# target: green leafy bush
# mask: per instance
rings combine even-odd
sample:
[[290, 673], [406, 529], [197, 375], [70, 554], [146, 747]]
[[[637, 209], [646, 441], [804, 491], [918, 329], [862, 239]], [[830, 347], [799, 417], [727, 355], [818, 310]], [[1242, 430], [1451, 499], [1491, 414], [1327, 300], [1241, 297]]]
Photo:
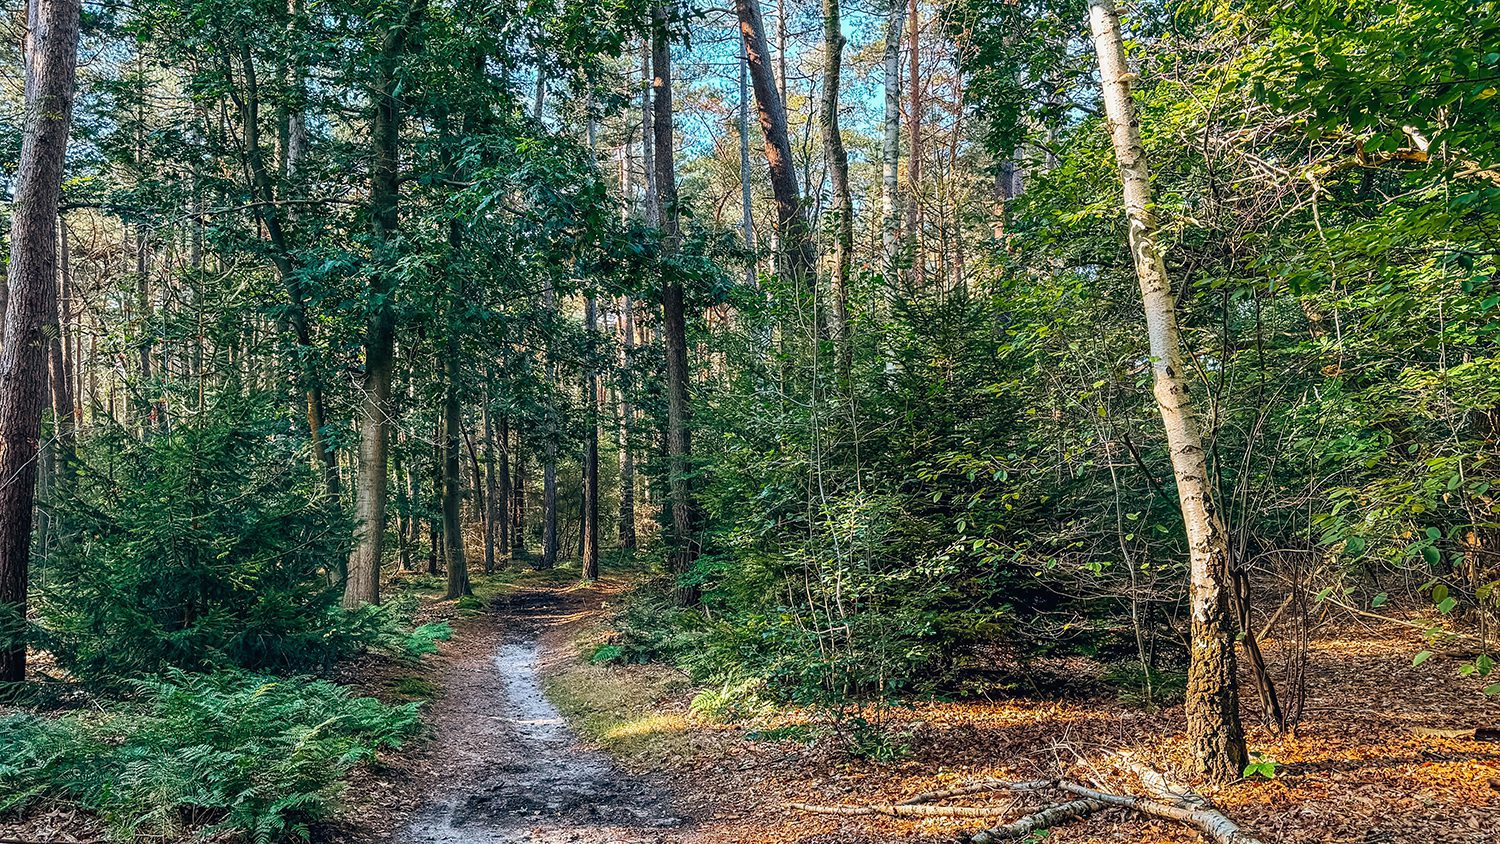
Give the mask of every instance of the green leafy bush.
[[22, 809], [42, 799], [67, 802], [99, 815], [116, 838], [193, 835], [200, 839], [232, 831], [258, 844], [307, 835], [308, 823], [326, 812], [343, 776], [354, 766], [373, 757], [380, 748], [397, 746], [418, 729], [417, 703], [391, 707], [331, 683], [304, 678], [281, 679], [237, 671], [194, 675], [170, 669], [161, 679], [135, 682], [139, 699], [111, 707], [102, 713], [76, 713], [53, 718], [25, 713], [0, 717], [0, 812]]
[[351, 528], [337, 506], [323, 496], [300, 441], [274, 412], [252, 399], [227, 399], [212, 411], [178, 421], [171, 431], [141, 440], [119, 430], [104, 433], [82, 448], [80, 470], [57, 509], [60, 540], [38, 574], [43, 645], [67, 668], [87, 681], [152, 674], [166, 667], [207, 668], [223, 666], [293, 670], [325, 665], [360, 648], [392, 621], [377, 611], [350, 614], [339, 608], [336, 581], [348, 547]]

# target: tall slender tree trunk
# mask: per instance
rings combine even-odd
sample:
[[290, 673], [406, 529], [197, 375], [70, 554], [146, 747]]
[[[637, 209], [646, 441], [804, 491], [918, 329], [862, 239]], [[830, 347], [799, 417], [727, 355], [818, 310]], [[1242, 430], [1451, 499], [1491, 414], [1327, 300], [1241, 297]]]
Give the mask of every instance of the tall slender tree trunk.
[[583, 459], [581, 537], [581, 558], [582, 576], [584, 580], [596, 580], [599, 576], [599, 439], [598, 434], [599, 412], [598, 392], [599, 382], [593, 359], [597, 321], [597, 301], [591, 294], [585, 301], [585, 319], [590, 361], [586, 363], [583, 387], [587, 420]]
[[[252, 194], [256, 199], [254, 215], [265, 231], [271, 246], [271, 260], [291, 302], [285, 319], [295, 341], [297, 358], [294, 365], [297, 381], [304, 394], [309, 437], [315, 459], [324, 477], [325, 490], [331, 499], [337, 500], [340, 492], [340, 479], [336, 452], [324, 431], [327, 421], [322, 379], [308, 313], [309, 293], [294, 263], [291, 243], [277, 203], [277, 194], [265, 161], [260, 134], [258, 77], [248, 42], [241, 44], [240, 55], [244, 92], [241, 100], [243, 148]], [[305, 125], [299, 130], [302, 114], [299, 110], [290, 123], [286, 161], [289, 172], [299, 165], [305, 143]], [[300, 130], [301, 140], [292, 143]]]
[[[440, 414], [432, 430], [430, 456], [430, 474], [428, 478], [430, 484], [428, 498], [429, 506], [428, 511], [429, 551], [427, 572], [433, 576], [440, 572], [440, 562], [445, 558], [446, 550], [444, 544], [443, 519], [443, 498], [445, 473], [444, 420]], [[437, 376], [443, 377], [440, 371]]]
[[[483, 464], [482, 475], [485, 492], [482, 517], [484, 541], [484, 569], [486, 574], [493, 574], [496, 569], [497, 541], [500, 529], [500, 517], [504, 512], [503, 504], [499, 500], [499, 486], [496, 469], [495, 436], [492, 414], [487, 399], [481, 410], [483, 433]], [[492, 375], [486, 381], [493, 382]]]
[[633, 409], [630, 399], [631, 380], [629, 368], [635, 343], [634, 302], [627, 294], [620, 299], [621, 314], [620, 377], [618, 388], [619, 404], [619, 419], [618, 426], [620, 499], [619, 522], [619, 544], [623, 550], [634, 550], [637, 546], [635, 497], [635, 463], [630, 434]]
[[[550, 570], [556, 566], [559, 550], [557, 499], [557, 477], [559, 421], [554, 399], [551, 394], [557, 383], [557, 368], [549, 338], [543, 352], [547, 357], [545, 369], [549, 394], [545, 400], [544, 444], [543, 449], [543, 545], [540, 568]], [[556, 309], [556, 295], [549, 280], [543, 294], [543, 307], [552, 312]]]
[[811, 235], [802, 202], [792, 157], [785, 107], [770, 66], [769, 54], [759, 0], [734, 0], [758, 109], [777, 215], [777, 232], [780, 249], [778, 269], [796, 285], [807, 284], [811, 290], [811, 298], [816, 313], [817, 296], [812, 272], [814, 260]]
[[510, 445], [509, 414], [501, 414], [495, 436], [497, 440], [496, 469], [497, 495], [493, 505], [496, 509], [496, 518], [498, 525], [498, 553], [509, 559], [515, 546], [512, 525], [512, 486], [510, 472]]
[[[668, 459], [668, 490], [671, 519], [669, 570], [680, 579], [676, 595], [683, 606], [694, 606], [701, 600], [698, 585], [686, 581], [701, 551], [698, 509], [692, 486], [689, 379], [683, 283], [673, 274], [663, 279], [661, 295], [667, 402], [666, 448]], [[652, 56], [654, 99], [653, 123], [656, 179], [665, 257], [674, 255], [680, 244], [676, 180], [671, 57], [666, 8], [658, 4], [653, 13]]]
[[919, 0], [909, 0], [907, 19], [909, 42], [909, 110], [908, 119], [909, 141], [908, 178], [908, 226], [911, 245], [913, 286], [918, 290], [925, 288], [925, 257], [922, 239], [923, 211], [921, 201], [922, 177], [922, 129], [923, 105], [920, 51], [920, 11]]
[[60, 194], [74, 97], [80, 8], [79, 0], [34, 0], [25, 59], [24, 104], [21, 147], [15, 184], [3, 338], [0, 342], [0, 477], [7, 479], [0, 487], [0, 683], [25, 680], [26, 652], [24, 637], [32, 524], [36, 490], [40, 427], [48, 390], [47, 375], [48, 336], [57, 324], [57, 225]]
[[51, 396], [57, 445], [57, 480], [62, 487], [70, 483], [76, 457], [76, 408], [73, 387], [73, 361], [68, 351], [72, 344], [73, 337], [66, 304], [72, 299], [72, 286], [70, 252], [67, 229], [60, 217], [58, 227], [59, 261], [57, 331], [50, 341]]
[[365, 368], [361, 396], [358, 480], [355, 494], [356, 544], [350, 558], [343, 602], [349, 608], [380, 601], [380, 572], [386, 526], [389, 423], [395, 340], [395, 313], [392, 300], [396, 292], [396, 277], [392, 267], [394, 243], [399, 227], [399, 149], [401, 116], [397, 72], [400, 59], [407, 50], [411, 32], [425, 12], [426, 0], [415, 0], [381, 45], [373, 96], [371, 184], [371, 224], [377, 268], [371, 278], [369, 295], [370, 307], [365, 344]]
[[1235, 675], [1234, 624], [1230, 608], [1229, 553], [1226, 529], [1215, 507], [1199, 423], [1191, 405], [1175, 311], [1175, 301], [1157, 242], [1158, 224], [1154, 214], [1148, 164], [1143, 149], [1115, 0], [1089, 0], [1090, 23], [1100, 67], [1104, 107], [1123, 185], [1130, 246], [1143, 300], [1154, 379], [1154, 395], [1163, 420], [1189, 544], [1190, 578], [1191, 652], [1186, 702], [1187, 731], [1198, 770], [1215, 783], [1226, 783], [1241, 776], [1248, 761], [1239, 714]]
[[846, 42], [841, 30], [840, 0], [823, 0], [825, 65], [822, 98], [820, 105], [820, 126], [833, 194], [834, 261], [832, 274], [834, 303], [834, 332], [837, 377], [846, 384], [852, 368], [852, 338], [849, 309], [849, 274], [851, 270], [853, 247], [853, 206], [849, 180], [848, 155], [842, 138], [839, 116], [839, 103], [841, 83], [842, 53]]
[[[460, 389], [461, 361], [460, 325], [457, 314], [464, 301], [460, 272], [454, 272], [455, 279], [451, 279], [443, 365], [444, 386], [442, 515], [443, 521], [444, 556], [447, 579], [446, 598], [455, 599], [471, 592], [462, 527], [461, 509], [462, 501], [461, 457], [463, 417]], [[462, 229], [457, 219], [448, 222], [448, 239], [452, 254], [457, 255], [462, 247]]]
[[442, 506], [444, 558], [447, 576], [447, 598], [452, 599], [471, 593], [462, 531], [461, 508], [462, 501], [461, 464], [462, 411], [457, 382], [459, 375], [457, 339], [450, 339], [447, 344], [445, 367], [445, 391], [443, 429], [443, 471]]
[[[739, 63], [738, 97], [739, 172], [740, 178], [742, 230], [746, 248], [753, 253], [756, 248], [752, 202], [750, 144], [749, 130], [750, 96], [748, 69], [748, 58], [742, 42]], [[757, 262], [752, 260], [746, 266], [746, 285], [755, 286], [757, 282]]]
[[652, 41], [648, 38], [643, 40], [641, 62], [642, 89], [641, 104], [642, 151], [644, 192], [644, 216], [648, 225], [660, 226], [660, 205], [656, 185], [653, 118], [654, 113], [652, 96], [654, 88], [651, 70]]
[[403, 572], [412, 570], [412, 555], [411, 551], [414, 535], [412, 527], [415, 496], [415, 485], [411, 482], [400, 430], [396, 434], [396, 444], [392, 451], [392, 463], [396, 486], [398, 557], [400, 568]]
[[527, 554], [526, 511], [526, 462], [519, 428], [515, 436], [514, 463], [512, 546], [513, 558], [524, 558]]
[[894, 283], [899, 249], [899, 216], [898, 212], [899, 182], [901, 94], [901, 78], [900, 55], [906, 0], [890, 0], [885, 32], [884, 69], [884, 100], [882, 150], [882, 225], [883, 269], [887, 286]]
[[[305, 63], [300, 55], [293, 55], [289, 67], [291, 96], [287, 108], [287, 135], [285, 147], [285, 176], [291, 180], [299, 174], [308, 146], [307, 115], [306, 106], [307, 88]], [[308, 23], [306, 19], [303, 0], [287, 0], [289, 31], [293, 34], [307, 31]]]

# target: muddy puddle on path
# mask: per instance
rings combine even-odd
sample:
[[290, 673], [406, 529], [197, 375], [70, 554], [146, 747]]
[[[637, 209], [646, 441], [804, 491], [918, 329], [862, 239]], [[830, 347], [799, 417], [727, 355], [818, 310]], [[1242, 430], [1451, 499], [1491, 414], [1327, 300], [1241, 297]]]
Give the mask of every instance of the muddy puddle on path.
[[461, 772], [454, 782], [429, 784], [431, 793], [448, 795], [424, 808], [396, 839], [401, 844], [661, 844], [680, 840], [674, 830], [681, 824], [663, 795], [617, 767], [602, 753], [582, 748], [556, 708], [545, 697], [538, 671], [540, 647], [535, 635], [501, 643], [485, 670], [476, 666], [448, 695], [463, 695], [458, 714], [470, 723], [447, 725], [446, 730], [463, 736], [439, 747], [437, 752], [455, 754]]

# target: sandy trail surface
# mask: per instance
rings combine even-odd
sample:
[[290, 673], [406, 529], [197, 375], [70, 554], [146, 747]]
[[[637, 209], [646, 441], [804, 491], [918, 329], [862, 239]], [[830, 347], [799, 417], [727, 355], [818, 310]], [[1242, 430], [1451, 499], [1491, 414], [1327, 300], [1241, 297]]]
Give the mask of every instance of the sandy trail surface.
[[655, 786], [618, 768], [605, 754], [583, 747], [543, 691], [541, 676], [542, 651], [539, 630], [571, 611], [557, 592], [527, 591], [504, 597], [492, 624], [486, 624], [465, 650], [484, 649], [489, 659], [455, 662], [445, 677], [446, 691], [431, 719], [438, 729], [428, 752], [440, 781], [430, 783], [432, 796], [392, 838], [402, 844], [658, 844], [680, 841], [683, 822], [674, 812], [667, 795]]

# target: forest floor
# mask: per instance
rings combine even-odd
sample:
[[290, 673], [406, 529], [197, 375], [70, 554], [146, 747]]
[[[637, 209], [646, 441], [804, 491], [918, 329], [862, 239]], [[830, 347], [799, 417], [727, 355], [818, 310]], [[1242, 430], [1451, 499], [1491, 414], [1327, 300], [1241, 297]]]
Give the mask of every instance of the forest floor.
[[[431, 739], [398, 756], [362, 787], [351, 788], [350, 822], [324, 831], [327, 842], [606, 844], [953, 842], [985, 821], [810, 815], [787, 808], [790, 802], [857, 805], [887, 802], [987, 778], [1025, 780], [1064, 774], [1115, 789], [1139, 791], [1119, 765], [1124, 758], [1171, 773], [1184, 764], [1181, 707], [1148, 711], [1103, 695], [919, 704], [883, 712], [883, 722], [902, 758], [884, 764], [852, 757], [824, 721], [794, 710], [735, 725], [703, 723], [687, 711], [696, 690], [683, 674], [663, 666], [599, 666], [584, 659], [587, 647], [608, 637], [608, 604], [626, 584], [608, 580], [592, 587], [536, 582], [500, 594], [487, 611], [457, 625], [457, 634], [426, 671], [439, 696], [428, 712]], [[1277, 765], [1276, 777], [1252, 779], [1210, 796], [1225, 812], [1266, 843], [1493, 844], [1500, 841], [1500, 745], [1418, 735], [1409, 728], [1461, 728], [1500, 725], [1500, 701], [1483, 697], [1474, 681], [1456, 677], [1457, 660], [1441, 654], [1414, 668], [1412, 635], [1383, 625], [1352, 621], [1324, 627], [1312, 647], [1307, 715], [1295, 735], [1276, 737], [1250, 726], [1250, 748]], [[1051, 831], [1051, 842], [1196, 842], [1188, 828], [1111, 811]], [[1010, 805], [1009, 796], [957, 800], [967, 805]]]

